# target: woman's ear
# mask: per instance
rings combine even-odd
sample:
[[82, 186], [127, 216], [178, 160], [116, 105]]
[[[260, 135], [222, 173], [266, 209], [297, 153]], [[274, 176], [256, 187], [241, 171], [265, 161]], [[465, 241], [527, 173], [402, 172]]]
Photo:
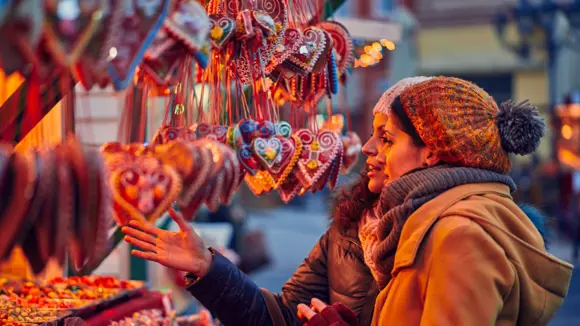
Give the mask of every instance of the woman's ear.
[[426, 166], [427, 167], [431, 167], [435, 166], [439, 164], [441, 160], [440, 159], [434, 152], [430, 150], [425, 147], [424, 156], [424, 163]]

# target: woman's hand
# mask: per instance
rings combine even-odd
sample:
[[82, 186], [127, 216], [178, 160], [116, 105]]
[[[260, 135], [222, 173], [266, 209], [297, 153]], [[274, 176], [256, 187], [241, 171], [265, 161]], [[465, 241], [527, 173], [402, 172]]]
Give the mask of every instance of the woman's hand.
[[131, 220], [128, 227], [123, 227], [122, 231], [125, 235], [124, 240], [142, 250], [131, 250], [133, 255], [147, 260], [159, 263], [167, 267], [191, 273], [198, 277], [202, 277], [206, 275], [212, 262], [212, 254], [205, 246], [202, 240], [185, 220], [181, 214], [170, 208], [169, 214], [181, 230], [177, 232], [172, 232], [159, 229], [150, 224]]
[[311, 299], [311, 307], [309, 307], [304, 304], [298, 304], [298, 318], [308, 321], [303, 325], [308, 326], [358, 326], [358, 320], [355, 314], [345, 306], [339, 303], [336, 303], [331, 306], [329, 306], [320, 300], [315, 298]]

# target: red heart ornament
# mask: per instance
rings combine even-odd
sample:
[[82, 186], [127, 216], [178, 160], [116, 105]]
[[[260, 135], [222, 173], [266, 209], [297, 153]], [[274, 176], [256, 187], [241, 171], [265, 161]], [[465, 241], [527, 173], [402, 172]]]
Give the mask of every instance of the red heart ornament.
[[344, 155], [340, 173], [344, 175], [348, 174], [356, 163], [361, 152], [362, 146], [361, 141], [359, 137], [355, 132], [349, 131], [346, 135], [342, 137], [342, 140]]
[[273, 54], [265, 69], [265, 73], [269, 74], [280, 65], [294, 53], [298, 51], [301, 45], [303, 36], [301, 31], [293, 28], [289, 28], [284, 31], [283, 41], [274, 48]]
[[106, 60], [109, 54], [109, 50], [113, 45], [111, 24], [115, 21], [119, 21], [123, 12], [117, 8], [121, 5], [121, 1], [111, 0], [105, 0], [102, 11], [102, 17], [93, 36], [80, 57], [78, 57], [73, 70], [76, 79], [78, 79], [86, 90], [91, 90], [95, 84], [103, 85], [109, 83], [109, 78], [106, 71]]
[[236, 21], [229, 17], [219, 14], [209, 14], [210, 24], [209, 28], [210, 30], [210, 41], [213, 47], [220, 51], [234, 35], [236, 27]]
[[255, 175], [257, 173], [260, 166], [257, 159], [254, 154], [250, 145], [246, 144], [243, 144], [237, 148], [237, 157], [239, 161], [241, 166], [251, 175]]
[[175, 44], [169, 49], [168, 49], [155, 59], [145, 59], [141, 67], [156, 84], [158, 86], [167, 86], [178, 83], [182, 70], [180, 69], [183, 65], [185, 59], [186, 49], [180, 44]]
[[163, 165], [159, 160], [153, 157], [144, 155], [135, 158], [135, 160], [124, 167], [112, 172], [111, 183], [114, 201], [114, 217], [120, 225], [126, 225], [132, 218], [143, 222], [153, 222], [165, 212], [177, 198], [182, 189], [181, 179], [178, 173], [174, 169], [167, 165]]
[[193, 218], [195, 213], [202, 204], [205, 196], [204, 190], [211, 175], [212, 165], [212, 152], [207, 148], [203, 147], [198, 144], [193, 143], [188, 145], [194, 154], [193, 160], [194, 164], [194, 168], [190, 176], [184, 180], [184, 189], [177, 202], [185, 217], [189, 220]]
[[273, 166], [278, 159], [282, 148], [281, 140], [277, 138], [271, 138], [267, 139], [259, 137], [254, 140], [252, 144], [254, 153], [263, 167], [270, 171]]
[[156, 132], [153, 138], [153, 144], [166, 144], [170, 142], [175, 140], [179, 140], [192, 141], [196, 139], [196, 134], [192, 131], [191, 131], [189, 127], [185, 126], [178, 127], [168, 126], [161, 126]]
[[306, 75], [312, 72], [322, 58], [323, 55], [327, 49], [328, 39], [327, 41], [325, 33], [322, 29], [315, 27], [309, 27], [303, 31], [303, 38], [297, 52], [290, 56], [284, 63], [285, 65], [301, 74]]
[[204, 8], [195, 0], [186, 0], [179, 2], [176, 6], [175, 10], [165, 21], [165, 28], [188, 48], [190, 52], [194, 53], [201, 50], [205, 44], [210, 30], [210, 20], [207, 15]]
[[337, 64], [339, 73], [341, 76], [345, 74], [348, 68], [352, 65], [354, 58], [354, 45], [347, 29], [341, 24], [335, 21], [324, 21], [316, 25], [329, 33], [333, 41], [333, 46], [337, 54]]
[[102, 19], [105, 15], [103, 10], [111, 10], [107, 1], [82, 1], [54, 0], [46, 0], [45, 7], [46, 20], [45, 25], [46, 45], [56, 63], [61, 66], [68, 69], [75, 64], [97, 31]]
[[158, 0], [152, 1], [130, 0], [124, 2], [120, 9], [123, 13], [122, 17], [117, 22], [113, 22], [111, 27], [114, 33], [113, 42], [114, 45], [109, 54], [109, 58], [108, 71], [112, 78], [113, 84], [116, 90], [124, 90], [133, 80], [135, 70], [142, 60], [146, 50], [154, 38], [161, 26], [168, 10], [170, 0]]
[[309, 188], [318, 182], [323, 175], [328, 172], [332, 165], [334, 160], [339, 153], [341, 146], [340, 138], [336, 133], [329, 131], [321, 131], [316, 135], [311, 130], [305, 129], [301, 129], [296, 134], [303, 144], [303, 149], [300, 157], [298, 161], [298, 165], [299, 169], [296, 174], [297, 178], [301, 181], [305, 188]]

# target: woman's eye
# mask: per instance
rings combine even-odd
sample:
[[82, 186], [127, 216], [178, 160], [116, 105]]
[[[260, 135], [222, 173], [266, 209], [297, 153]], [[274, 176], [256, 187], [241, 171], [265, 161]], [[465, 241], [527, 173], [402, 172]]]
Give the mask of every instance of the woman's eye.
[[383, 143], [391, 145], [389, 144], [392, 144], [392, 141], [385, 137], [381, 137], [381, 141], [382, 139]]

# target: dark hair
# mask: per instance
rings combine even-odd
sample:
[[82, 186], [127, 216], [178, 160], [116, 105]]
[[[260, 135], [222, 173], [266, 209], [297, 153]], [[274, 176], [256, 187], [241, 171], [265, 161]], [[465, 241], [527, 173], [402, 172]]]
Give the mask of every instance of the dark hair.
[[343, 229], [350, 229], [358, 224], [366, 210], [371, 209], [375, 201], [379, 199], [379, 194], [372, 193], [368, 188], [368, 184], [370, 179], [367, 175], [367, 171], [365, 170], [360, 173], [360, 177], [350, 185], [342, 188], [338, 193], [334, 199], [330, 215], [334, 222], [339, 224]]
[[402, 104], [399, 95], [394, 100], [391, 106], [391, 118], [394, 118], [393, 122], [405, 133], [411, 137], [413, 141], [413, 144], [419, 147], [427, 146], [425, 144], [417, 132], [412, 122], [406, 113]]

